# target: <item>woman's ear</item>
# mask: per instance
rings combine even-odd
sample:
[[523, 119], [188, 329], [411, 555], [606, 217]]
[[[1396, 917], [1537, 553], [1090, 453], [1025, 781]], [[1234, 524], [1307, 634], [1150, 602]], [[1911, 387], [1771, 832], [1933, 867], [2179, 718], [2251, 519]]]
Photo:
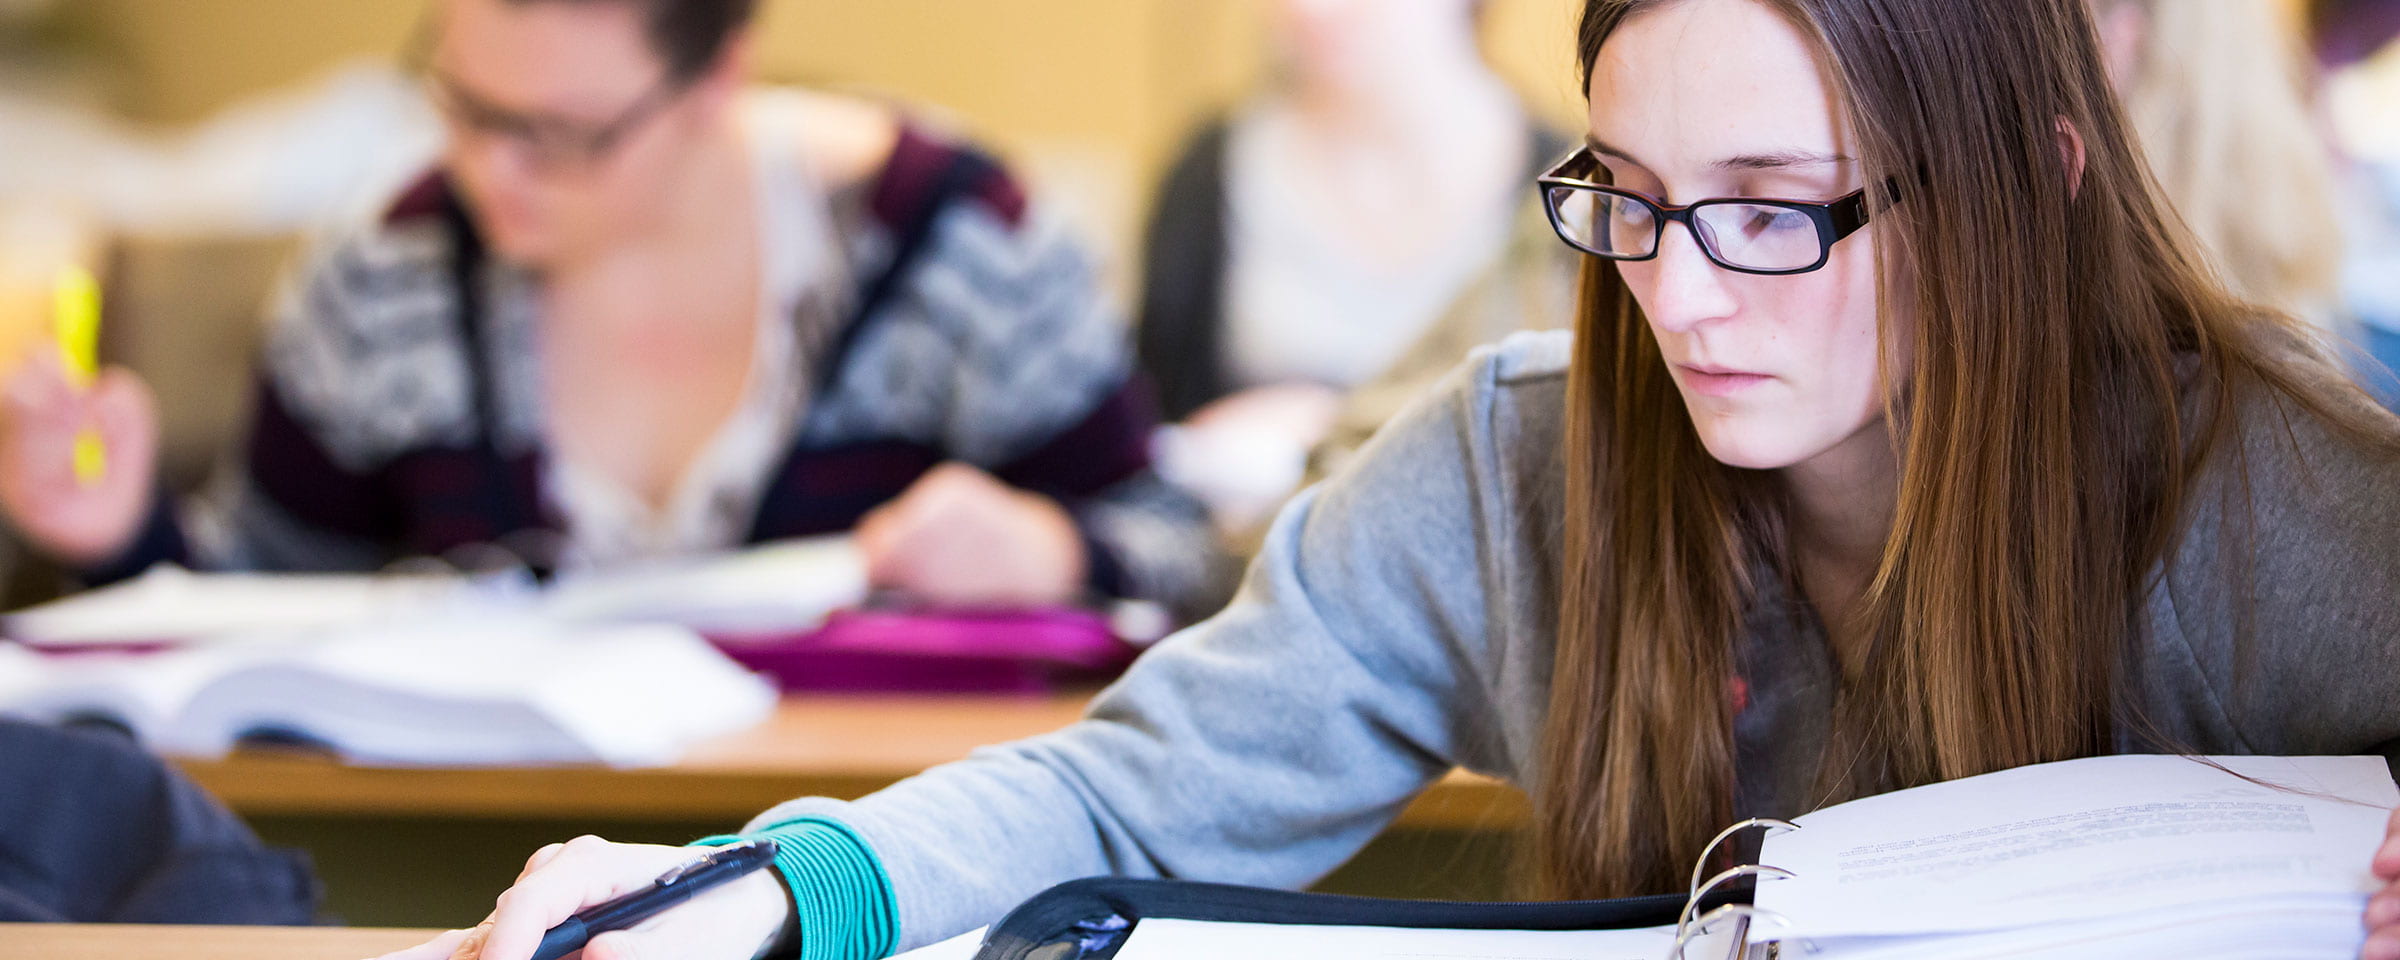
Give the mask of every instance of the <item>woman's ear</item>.
[[2063, 168], [2066, 173], [2071, 199], [2079, 196], [2081, 181], [2087, 163], [2083, 139], [2075, 125], [2064, 116], [2056, 119], [2055, 132]]

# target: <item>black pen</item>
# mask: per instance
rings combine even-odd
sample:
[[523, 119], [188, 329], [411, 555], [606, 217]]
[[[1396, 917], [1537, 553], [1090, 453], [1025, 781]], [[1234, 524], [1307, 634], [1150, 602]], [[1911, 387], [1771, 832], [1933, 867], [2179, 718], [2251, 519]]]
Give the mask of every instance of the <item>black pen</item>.
[[647, 886], [580, 911], [544, 935], [531, 960], [556, 960], [583, 948], [592, 937], [602, 933], [626, 929], [706, 891], [746, 875], [772, 863], [778, 847], [772, 840], [760, 839], [723, 846], [706, 855], [668, 871]]

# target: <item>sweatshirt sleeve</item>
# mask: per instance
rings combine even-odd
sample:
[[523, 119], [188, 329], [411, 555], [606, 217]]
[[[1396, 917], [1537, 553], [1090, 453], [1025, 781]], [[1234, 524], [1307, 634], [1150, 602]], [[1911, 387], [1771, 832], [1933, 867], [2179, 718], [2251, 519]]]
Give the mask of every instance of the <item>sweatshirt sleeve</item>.
[[1026, 897], [1066, 879], [1103, 874], [1197, 879], [1285, 887], [1306, 884], [1340, 864], [1396, 817], [1413, 796], [1450, 768], [1491, 754], [1500, 738], [1483, 668], [1491, 562], [1481, 545], [1515, 531], [1486, 529], [1499, 510], [1486, 433], [1489, 364], [1454, 379], [1370, 444], [1353, 468], [1295, 501], [1279, 519], [1237, 598], [1224, 612], [1161, 643], [1098, 699], [1084, 720], [1054, 734], [983, 750], [854, 802], [802, 799], [771, 810], [748, 828], [755, 833], [814, 818], [844, 823], [863, 839], [890, 879], [901, 950], [927, 944], [993, 921]]
[[2381, 755], [2400, 762], [2400, 598], [2400, 421], [2375, 411], [2376, 435], [2363, 437], [2337, 430], [2289, 401], [2249, 398], [2241, 405], [2237, 435], [2214, 452], [2185, 504], [2186, 520], [2171, 563], [2153, 591], [2147, 610], [2149, 645], [2134, 673], [2144, 685], [2145, 721], [2164, 732], [2166, 750], [2276, 755]]

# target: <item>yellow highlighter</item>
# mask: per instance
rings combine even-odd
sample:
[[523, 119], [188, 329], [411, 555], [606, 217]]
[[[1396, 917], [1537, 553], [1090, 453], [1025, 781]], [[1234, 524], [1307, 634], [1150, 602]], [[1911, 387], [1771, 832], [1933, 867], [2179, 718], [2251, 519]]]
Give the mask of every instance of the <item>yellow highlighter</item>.
[[[60, 351], [60, 359], [70, 381], [78, 389], [88, 389], [96, 381], [98, 373], [97, 343], [100, 323], [100, 293], [97, 281], [89, 271], [79, 266], [71, 266], [61, 271], [55, 286], [53, 335]], [[78, 482], [88, 487], [98, 484], [106, 472], [106, 454], [98, 431], [87, 427], [78, 434], [73, 449], [73, 466]]]

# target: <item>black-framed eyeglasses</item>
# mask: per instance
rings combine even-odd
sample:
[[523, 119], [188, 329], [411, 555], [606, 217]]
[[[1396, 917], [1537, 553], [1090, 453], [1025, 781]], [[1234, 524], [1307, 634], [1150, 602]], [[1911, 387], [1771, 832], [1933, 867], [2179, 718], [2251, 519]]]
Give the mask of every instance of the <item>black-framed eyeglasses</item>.
[[538, 169], [551, 171], [589, 166], [606, 156], [640, 125], [663, 109], [689, 86], [688, 81], [671, 73], [662, 77], [633, 102], [605, 121], [594, 121], [506, 109], [479, 96], [430, 64], [435, 33], [431, 20], [419, 24], [408, 58], [424, 81], [431, 104], [450, 123], [470, 132], [504, 138], [522, 147], [527, 158]]
[[[1644, 261], [1656, 258], [1666, 225], [1681, 222], [1710, 261], [1727, 270], [1758, 275], [1790, 275], [1820, 270], [1828, 260], [1832, 246], [1864, 226], [1870, 218], [1868, 189], [1863, 188], [1827, 203], [1769, 198], [1714, 198], [1683, 205], [1670, 205], [1641, 193], [1594, 181], [1600, 164], [1587, 148], [1578, 148], [1536, 179], [1551, 224], [1565, 243], [1587, 254], [1616, 261]], [[1898, 200], [1897, 184], [1887, 182], [1881, 209]]]

